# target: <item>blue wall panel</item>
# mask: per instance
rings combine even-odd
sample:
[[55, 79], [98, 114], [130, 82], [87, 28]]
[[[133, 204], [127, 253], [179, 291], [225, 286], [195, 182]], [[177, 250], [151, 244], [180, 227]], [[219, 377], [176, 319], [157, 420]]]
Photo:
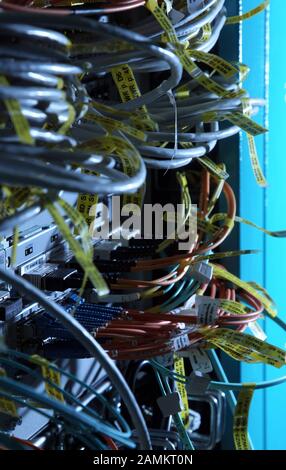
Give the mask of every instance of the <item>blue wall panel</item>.
[[[286, 15], [286, 0], [273, 0], [269, 11], [243, 23], [241, 34], [242, 60], [251, 66], [252, 71], [245, 85], [252, 97], [262, 97], [269, 98], [269, 104], [259, 116], [258, 121], [269, 126], [269, 135], [257, 139], [258, 153], [269, 184], [265, 190], [256, 188], [250, 168], [246, 138], [242, 135], [241, 144], [240, 183], [240, 215], [272, 230], [284, 229], [286, 225], [285, 208], [286, 185], [285, 181], [286, 169], [286, 160], [283, 147], [286, 123], [286, 35], [284, 31]], [[241, 248], [258, 248], [264, 250], [261, 255], [241, 259], [240, 274], [244, 280], [255, 280], [265, 286], [276, 301], [280, 317], [286, 319], [286, 240], [272, 239], [248, 227], [241, 227], [240, 234]], [[250, 419], [250, 432], [256, 449], [286, 449], [286, 436], [285, 431], [286, 409], [285, 403], [286, 385], [255, 394]], [[241, 367], [241, 380], [246, 381], [268, 380], [283, 375], [283, 370], [278, 371], [271, 367], [243, 365]], [[274, 325], [273, 321], [267, 319], [264, 324], [269, 341], [285, 349], [286, 335]], [[248, 9], [257, 5], [257, 0], [243, 2], [243, 7]]]
[[[243, 23], [241, 27], [241, 60], [250, 67], [250, 74], [244, 85], [252, 98], [265, 98], [267, 93], [265, 79], [266, 52], [265, 47], [266, 36], [265, 25], [265, 15], [261, 14]], [[240, 161], [240, 216], [250, 220], [261, 226], [265, 226], [265, 203], [266, 191], [257, 186], [251, 167], [247, 139], [244, 132], [241, 136]], [[264, 256], [265, 244], [265, 238], [262, 233], [247, 226], [240, 226], [240, 239], [241, 249], [254, 248], [261, 250], [261, 254], [241, 258], [240, 273], [241, 278], [247, 281], [253, 280], [263, 285], [265, 284], [264, 268], [265, 260]], [[265, 396], [264, 392], [255, 393], [250, 414], [250, 423], [249, 430], [255, 449], [265, 449]], [[241, 364], [241, 380], [245, 382], [257, 382], [265, 379], [265, 369], [263, 365], [255, 365]], [[262, 168], [266, 172], [265, 151], [266, 140], [264, 136], [256, 138], [257, 149]], [[257, 6], [257, 0], [251, 0], [246, 2], [242, 2], [243, 12]], [[263, 108], [254, 119], [261, 124], [265, 125], [266, 113]]]
[[[269, 134], [267, 144], [267, 176], [269, 184], [265, 203], [266, 207], [266, 227], [278, 230], [286, 227], [285, 205], [286, 195], [285, 177], [286, 173], [286, 156], [284, 150], [284, 141], [286, 133], [286, 37], [285, 29], [286, 11], [286, 0], [275, 0], [271, 2], [269, 30], [270, 34], [269, 101]], [[286, 240], [275, 240], [268, 237], [266, 241], [265, 260], [265, 273], [266, 287], [277, 302], [279, 315], [284, 321], [286, 318], [286, 287], [285, 283], [286, 273]], [[286, 411], [285, 399], [286, 395], [286, 384], [276, 389], [270, 389], [266, 394], [266, 449], [286, 449], [286, 435], [285, 431]], [[286, 333], [276, 327], [271, 320], [266, 320], [266, 329], [269, 340], [285, 349]], [[272, 368], [266, 368], [266, 375], [267, 380], [284, 375], [286, 370], [276, 370]]]

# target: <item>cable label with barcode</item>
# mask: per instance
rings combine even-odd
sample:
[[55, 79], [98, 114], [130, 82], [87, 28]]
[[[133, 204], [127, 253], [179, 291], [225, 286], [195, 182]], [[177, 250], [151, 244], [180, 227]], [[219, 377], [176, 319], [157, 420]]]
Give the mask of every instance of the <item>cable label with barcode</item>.
[[211, 297], [203, 296], [196, 296], [196, 303], [195, 305], [197, 313], [198, 319], [198, 324], [203, 325], [215, 325], [218, 317], [219, 307], [219, 303], [220, 305], [219, 299], [212, 299]]

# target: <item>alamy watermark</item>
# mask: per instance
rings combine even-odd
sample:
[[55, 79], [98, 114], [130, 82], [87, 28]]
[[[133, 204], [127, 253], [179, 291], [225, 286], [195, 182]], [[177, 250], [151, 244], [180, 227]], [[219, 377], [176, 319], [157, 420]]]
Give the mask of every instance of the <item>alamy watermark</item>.
[[90, 208], [89, 215], [93, 220], [90, 225], [89, 230], [93, 239], [110, 239], [108, 240], [130, 239], [131, 235], [138, 239], [177, 240], [179, 250], [190, 250], [197, 239], [197, 205], [192, 205], [186, 208], [185, 204], [166, 204], [163, 206], [160, 204], [143, 204], [142, 208], [136, 204], [128, 204], [122, 205], [120, 196], [113, 196], [108, 206], [102, 203], [96, 204]]

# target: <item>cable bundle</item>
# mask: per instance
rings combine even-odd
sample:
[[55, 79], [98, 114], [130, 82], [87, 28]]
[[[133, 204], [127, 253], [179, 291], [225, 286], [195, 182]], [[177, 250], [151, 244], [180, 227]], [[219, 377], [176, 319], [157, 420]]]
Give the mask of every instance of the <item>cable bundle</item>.
[[[184, 413], [188, 414], [190, 392], [183, 387], [192, 387], [197, 379], [193, 362], [193, 375], [189, 378], [184, 368], [184, 358], [192, 358], [198, 349], [205, 358], [209, 357], [223, 383], [218, 384], [202, 373], [207, 386], [227, 389], [241, 389], [241, 384], [228, 384], [212, 349], [219, 348], [235, 360], [268, 364], [278, 368], [285, 364], [285, 351], [263, 341], [257, 323], [263, 313], [275, 318], [275, 306], [265, 290], [256, 284], [243, 282], [217, 262], [223, 258], [251, 254], [255, 251], [216, 252], [231, 233], [236, 222], [255, 225], [236, 216], [236, 201], [224, 165], [214, 163], [206, 157], [221, 139], [232, 137], [241, 129], [247, 132], [253, 169], [258, 183], [264, 187], [265, 179], [260, 168], [253, 138], [267, 130], [250, 119], [264, 103], [260, 100], [250, 98], [241, 85], [249, 70], [242, 64], [230, 63], [210, 52], [217, 42], [227, 19], [224, 0], [205, 0], [199, 7], [175, 1], [172, 6], [158, 4], [156, 0], [127, 0], [96, 3], [83, 1], [79, 8], [66, 0], [1, 2], [0, 25], [0, 136], [1, 230], [14, 228], [14, 245], [17, 241], [17, 228], [47, 208], [71, 250], [69, 259], [60, 252], [46, 254], [44, 261], [20, 277], [12, 270], [0, 267], [0, 278], [8, 285], [36, 304], [36, 313], [19, 319], [18, 311], [4, 327], [8, 344], [11, 324], [17, 332], [16, 347], [27, 352], [35, 349], [48, 359], [93, 357], [105, 369], [116, 397], [128, 412], [127, 422], [116, 409], [86, 384], [81, 384], [100, 408], [85, 406], [84, 396], [74, 396], [50, 377], [62, 375], [75, 382], [80, 381], [56, 366], [16, 351], [6, 350], [1, 354], [0, 405], [18, 411], [17, 406], [36, 410], [88, 449], [135, 447], [130, 435], [136, 435], [141, 449], [150, 449], [152, 445], [144, 417], [134, 394], [119, 369], [112, 359], [129, 362], [151, 360], [164, 398], [183, 396]], [[152, 169], [170, 170], [187, 166], [186, 173], [177, 173], [180, 200], [184, 207], [183, 222], [190, 222], [192, 200], [197, 202], [197, 233], [189, 249], [179, 250], [177, 232], [174, 239], [146, 243], [129, 242], [123, 247], [109, 250], [107, 258], [100, 259], [100, 248], [90, 240], [87, 223], [90, 206], [86, 204], [81, 214], [61, 198], [62, 190], [79, 194], [78, 202], [90, 197], [96, 207], [97, 198], [117, 194], [124, 195], [122, 201], [144, 201], [144, 186], [155, 173]], [[85, 18], [84, 15], [113, 13], [130, 10], [145, 5], [145, 17], [127, 30], [111, 23], [118, 17], [110, 17], [110, 23]], [[191, 439], [183, 424], [180, 408], [174, 408], [165, 415], [172, 417], [185, 449], [193, 449]], [[14, 378], [18, 368], [38, 383], [44, 381], [47, 394], [42, 395]], [[0, 440], [5, 448], [32, 445], [0, 435]], [[63, 297], [57, 303], [43, 291], [64, 291]], [[226, 199], [225, 213], [216, 212], [222, 194]], [[108, 90], [102, 94], [95, 91], [101, 79]], [[35, 401], [49, 408], [49, 414], [35, 406]], [[236, 410], [232, 395], [228, 395], [232, 411]], [[121, 24], [127, 24], [131, 17], [127, 13]], [[252, 328], [254, 336], [244, 333], [247, 327]], [[72, 289], [85, 299], [69, 294]], [[283, 320], [274, 320], [285, 330]], [[35, 371], [35, 365], [41, 367], [42, 375]], [[199, 172], [194, 159], [204, 168]]]
[[[108, 450], [104, 435], [128, 447], [135, 447], [130, 439], [131, 433], [129, 426], [114, 406], [110, 405], [104, 396], [96, 392], [93, 385], [91, 386], [83, 382], [72, 374], [55, 365], [51, 364], [37, 356], [30, 356], [10, 350], [1, 351], [0, 361], [1, 367], [9, 368], [9, 376], [2, 372], [0, 380], [1, 384], [0, 401], [2, 406], [4, 398], [10, 405], [10, 413], [14, 413], [14, 420], [19, 421], [22, 407], [30, 409], [46, 418], [48, 422], [58, 427], [58, 432], [63, 432], [67, 435], [73, 436], [76, 440], [87, 448], [92, 449], [96, 447], [103, 450]], [[40, 392], [26, 385], [22, 384], [14, 378], [15, 373], [20, 371], [39, 383], [43, 381], [46, 387]], [[81, 392], [77, 395], [62, 385], [63, 381], [68, 381], [73, 385], [80, 385]], [[104, 421], [101, 414], [107, 414]], [[97, 412], [95, 404], [100, 405]], [[111, 422], [106, 422], [108, 415]], [[39, 366], [36, 370], [34, 365]]]

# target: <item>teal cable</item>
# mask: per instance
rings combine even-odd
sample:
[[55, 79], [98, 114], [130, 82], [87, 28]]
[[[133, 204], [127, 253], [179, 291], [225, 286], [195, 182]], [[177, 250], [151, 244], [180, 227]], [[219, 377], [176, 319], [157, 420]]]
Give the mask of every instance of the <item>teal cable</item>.
[[[65, 376], [74, 382], [78, 383], [84, 388], [91, 393], [95, 395], [95, 398], [99, 400], [103, 405], [103, 406], [107, 407], [112, 414], [118, 421], [119, 423], [125, 431], [122, 431], [123, 436], [127, 438], [131, 437], [131, 430], [129, 426], [122, 416], [115, 407], [112, 407], [104, 397], [96, 392], [93, 388], [86, 384], [75, 376], [52, 363], [49, 363], [49, 367], [54, 370]], [[27, 362], [31, 362], [31, 357], [21, 352], [9, 349], [7, 349], [4, 351], [22, 359], [26, 360]], [[42, 381], [43, 379], [39, 373], [39, 377]], [[55, 384], [50, 384], [53, 386]]]
[[106, 372], [112, 384], [119, 394], [126, 405], [133, 424], [137, 432], [140, 446], [141, 449], [152, 449], [150, 435], [141, 410], [125, 379], [119, 369], [106, 352], [89, 332], [73, 317], [64, 310], [61, 306], [50, 299], [39, 289], [23, 278], [17, 275], [11, 269], [11, 271], [0, 268], [0, 276], [2, 280], [10, 284], [16, 289], [30, 299], [38, 303], [54, 318], [60, 322], [89, 353], [93, 357], [94, 357]]
[[[190, 380], [188, 377], [176, 373], [171, 371], [154, 360], [152, 359], [150, 362], [156, 370], [158, 369], [164, 374], [171, 378], [177, 382], [185, 384]], [[239, 391], [245, 387], [245, 383], [234, 383], [211, 381], [210, 384], [210, 388], [214, 388], [222, 390], [235, 390]], [[256, 383], [255, 389], [259, 390], [260, 389], [264, 389], [270, 387], [274, 387], [286, 382], [286, 376], [269, 381], [262, 382]]]
[[46, 378], [43, 378], [42, 375], [33, 370], [26, 366], [13, 360], [0, 357], [0, 363], [4, 364], [12, 368], [21, 370], [26, 373], [38, 380], [43, 381], [58, 391], [63, 394], [64, 398], [68, 399], [74, 402], [79, 406], [80, 406], [89, 414], [97, 419], [100, 419], [100, 415], [90, 408], [82, 404], [83, 403], [71, 394]]
[[162, 312], [165, 306], [166, 308], [167, 306], [167, 311], [171, 309], [168, 307], [169, 303], [173, 300], [174, 302], [175, 300], [181, 292], [184, 287], [185, 287], [186, 283], [186, 281], [182, 281], [179, 285], [180, 286], [176, 286], [176, 289], [174, 293], [164, 302], [160, 305], [160, 311]]
[[[178, 432], [186, 450], [195, 450], [195, 449], [191, 440], [185, 428], [181, 417], [179, 413], [175, 413], [173, 416], [173, 419], [176, 426]], [[168, 394], [172, 393], [172, 391], [168, 382], [165, 376], [162, 376], [161, 379], [166, 389]]]
[[[215, 371], [220, 380], [225, 382], [227, 384], [229, 383], [227, 377], [219, 359], [216, 353], [212, 348], [210, 351], [209, 349], [209, 354], [211, 357], [211, 361]], [[232, 414], [234, 416], [236, 406], [237, 402], [236, 398], [232, 390], [227, 390], [226, 393], [226, 398]], [[248, 432], [248, 438], [250, 450], [254, 450], [254, 448], [252, 440]], [[211, 384], [213, 385], [213, 381]]]
[[[10, 393], [6, 393], [2, 390], [0, 390], [0, 396], [2, 396], [8, 400], [12, 400], [17, 403], [18, 403], [24, 407], [28, 408], [34, 411], [48, 419], [48, 420], [53, 422], [61, 426], [63, 425], [63, 422], [58, 418], [49, 414], [42, 409], [40, 408], [35, 407], [34, 404], [28, 402], [24, 399], [18, 396], [11, 395]], [[94, 443], [89, 441], [87, 437], [80, 432], [76, 432], [76, 427], [74, 427], [70, 428], [65, 422], [65, 428], [70, 434], [75, 436], [85, 443], [89, 443], [87, 444], [92, 447], [91, 444], [93, 445]], [[96, 438], [92, 438], [93, 442]]]
[[[5, 387], [7, 389], [21, 395], [27, 396], [34, 401], [48, 406], [64, 417], [72, 422], [77, 428], [80, 424], [86, 429], [95, 430], [100, 433], [107, 435], [130, 447], [134, 447], [132, 441], [123, 437], [121, 431], [116, 430], [102, 422], [83, 413], [79, 413], [72, 407], [59, 401], [54, 400], [47, 396], [39, 393], [26, 385], [15, 381], [6, 377], [0, 377], [1, 388]], [[17, 401], [20, 400], [17, 396], [12, 398]], [[12, 395], [6, 394], [7, 398], [11, 398]], [[3, 390], [0, 390], [0, 395], [4, 394]], [[26, 402], [24, 406], [29, 406]], [[50, 415], [46, 415], [49, 419], [50, 419]], [[25, 402], [21, 401], [22, 405]]]
[[[178, 432], [182, 441], [184, 444], [186, 448], [186, 450], [195, 450], [193, 445], [185, 428], [180, 415], [177, 413], [171, 416], [173, 417]], [[155, 372], [158, 383], [163, 396], [165, 396], [168, 394], [172, 393], [172, 391], [167, 381], [164, 376], [161, 376], [159, 372], [155, 369]]]
[[[245, 387], [245, 384], [241, 383], [227, 383], [212, 381], [211, 384], [212, 388], [217, 388], [224, 391], [227, 390], [235, 390], [239, 391]], [[270, 381], [260, 382], [255, 384], [255, 390], [260, 390], [273, 387], [278, 386], [286, 382], [286, 376], [284, 376]]]
[[167, 310], [165, 308], [165, 311], [171, 311], [172, 310], [179, 307], [180, 306], [190, 298], [196, 292], [199, 287], [199, 284], [193, 282], [195, 281], [191, 280], [188, 287], [185, 289], [183, 293], [176, 301], [169, 305]]
[[[207, 352], [210, 356], [212, 365], [213, 365], [217, 377], [227, 385], [229, 385], [229, 382], [226, 375], [224, 370], [215, 351], [212, 349]], [[228, 389], [227, 391], [226, 389], [226, 396], [230, 409], [233, 415], [235, 410], [237, 401], [232, 389]], [[211, 385], [213, 385], [213, 382], [211, 382]]]

